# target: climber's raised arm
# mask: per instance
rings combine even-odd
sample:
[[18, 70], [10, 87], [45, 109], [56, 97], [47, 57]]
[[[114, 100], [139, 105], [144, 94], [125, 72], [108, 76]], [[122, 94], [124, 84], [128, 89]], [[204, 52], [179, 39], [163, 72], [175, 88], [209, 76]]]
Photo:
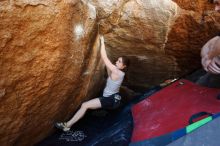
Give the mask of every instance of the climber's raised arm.
[[112, 63], [107, 56], [106, 49], [105, 51], [104, 37], [102, 36], [100, 37], [101, 45], [101, 57], [103, 60], [107, 68], [108, 71], [108, 69], [112, 72], [118, 71], [117, 70], [117, 69], [115, 65], [113, 64]]

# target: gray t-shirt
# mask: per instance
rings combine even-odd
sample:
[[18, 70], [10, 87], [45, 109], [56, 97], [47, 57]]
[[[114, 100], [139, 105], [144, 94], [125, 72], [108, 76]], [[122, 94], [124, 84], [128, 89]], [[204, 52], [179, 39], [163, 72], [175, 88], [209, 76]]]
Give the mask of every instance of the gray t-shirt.
[[103, 96], [106, 97], [108, 97], [112, 95], [113, 94], [118, 93], [121, 85], [123, 81], [125, 73], [124, 72], [120, 72], [119, 79], [117, 80], [116, 81], [111, 79], [110, 76], [108, 77], [105, 88], [103, 92]]

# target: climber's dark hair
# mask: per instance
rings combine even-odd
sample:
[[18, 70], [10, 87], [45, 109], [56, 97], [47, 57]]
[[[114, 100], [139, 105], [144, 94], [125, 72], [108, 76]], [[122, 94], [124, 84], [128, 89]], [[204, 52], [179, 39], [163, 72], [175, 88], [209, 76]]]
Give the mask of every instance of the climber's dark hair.
[[129, 67], [130, 63], [130, 62], [129, 58], [125, 56], [121, 56], [123, 64], [127, 66], [125, 67]]
[[[130, 61], [128, 57], [126, 56], [121, 56], [123, 65], [126, 65], [125, 69], [123, 69], [123, 71], [127, 71], [129, 66], [130, 66]], [[119, 58], [120, 58], [120, 57], [119, 56]]]

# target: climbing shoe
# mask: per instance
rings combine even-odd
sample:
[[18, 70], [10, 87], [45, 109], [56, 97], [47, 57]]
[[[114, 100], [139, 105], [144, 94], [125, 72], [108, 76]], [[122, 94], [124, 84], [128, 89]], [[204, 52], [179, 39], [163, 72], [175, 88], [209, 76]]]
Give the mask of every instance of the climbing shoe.
[[64, 122], [57, 122], [56, 124], [55, 122], [55, 127], [59, 129], [64, 131], [65, 132], [69, 131], [70, 129], [70, 128], [66, 126], [68, 125]]

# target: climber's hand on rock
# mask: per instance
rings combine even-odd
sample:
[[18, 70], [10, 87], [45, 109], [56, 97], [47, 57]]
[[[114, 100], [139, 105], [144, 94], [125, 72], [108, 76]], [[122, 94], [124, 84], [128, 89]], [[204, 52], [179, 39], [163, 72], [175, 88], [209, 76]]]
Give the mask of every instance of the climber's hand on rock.
[[100, 39], [101, 43], [104, 43], [104, 39], [103, 35], [100, 35]]

